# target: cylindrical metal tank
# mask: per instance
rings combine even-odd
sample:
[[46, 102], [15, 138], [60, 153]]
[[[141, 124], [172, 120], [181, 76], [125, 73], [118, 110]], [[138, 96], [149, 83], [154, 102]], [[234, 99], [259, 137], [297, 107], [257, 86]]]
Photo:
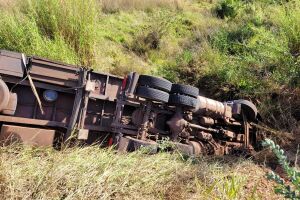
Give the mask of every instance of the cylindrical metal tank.
[[7, 105], [2, 111], [3, 114], [8, 115], [14, 115], [16, 110], [17, 104], [17, 94], [15, 93], [10, 93], [10, 97], [9, 101]]
[[4, 110], [2, 109], [5, 109], [7, 106], [9, 102], [10, 97], [10, 93], [8, 88], [5, 82], [1, 79], [0, 80], [0, 112]]
[[222, 118], [231, 118], [232, 116], [232, 108], [228, 105], [225, 103], [224, 103], [211, 99], [202, 96], [198, 96], [197, 100], [197, 104], [195, 110], [194, 108], [193, 113], [200, 115]]

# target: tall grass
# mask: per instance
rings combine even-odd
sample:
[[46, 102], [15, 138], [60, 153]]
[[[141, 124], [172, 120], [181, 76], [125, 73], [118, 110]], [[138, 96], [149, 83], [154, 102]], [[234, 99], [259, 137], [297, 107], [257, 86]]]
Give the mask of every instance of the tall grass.
[[154, 9], [164, 7], [162, 8], [179, 9], [183, 6], [183, 1], [181, 0], [150, 0], [152, 1], [146, 0], [100, 0], [101, 6], [103, 11], [107, 13], [112, 13], [121, 11], [136, 10], [142, 10], [149, 11]]
[[[224, 159], [213, 159], [185, 160], [179, 155], [175, 154], [162, 153], [155, 155], [145, 155], [142, 151], [128, 154], [118, 154], [111, 149], [99, 149], [98, 147], [72, 148], [61, 151], [56, 151], [52, 149], [39, 149], [30, 147], [12, 146], [0, 148], [0, 199], [7, 199], [120, 199], [237, 199], [273, 197], [272, 190], [272, 185], [267, 185], [262, 189], [255, 189], [262, 187], [264, 171], [249, 161], [230, 158]], [[250, 176], [249, 171], [254, 172]]]
[[93, 0], [92, 1], [76, 0], [68, 0], [64, 1], [56, 0], [44, 0], [40, 1], [32, 0], [27, 0], [23, 7], [25, 13], [31, 21], [35, 21], [42, 35], [50, 39], [63, 38], [72, 48], [76, 53], [79, 59], [78, 63], [88, 66], [94, 65], [94, 54], [96, 41], [97, 19], [98, 12], [97, 11], [97, 2]]
[[89, 66], [94, 65], [94, 54], [96, 41], [97, 17], [97, 9], [96, 1], [87, 1], [79, 0], [73, 1], [69, 0], [65, 1], [53, 0], [27, 0], [23, 1], [18, 1], [18, 3], [12, 11], [6, 12], [3, 7], [1, 8], [0, 33], [0, 48], [24, 52], [30, 54], [34, 54], [71, 63]]
[[50, 58], [61, 60], [66, 62], [75, 63], [76, 54], [62, 38], [58, 38], [55, 40], [51, 40], [39, 34], [39, 30], [35, 22], [30, 20], [23, 16], [17, 13], [13, 15], [4, 11], [0, 13], [1, 16], [0, 21], [1, 26], [0, 29], [0, 48], [10, 50], [22, 52], [29, 54], [33, 54]]
[[300, 54], [300, 5], [299, 1], [292, 1], [280, 7], [271, 7], [269, 11], [270, 13], [270, 19], [282, 33], [282, 34], [287, 35], [286, 36], [288, 40], [291, 52], [294, 56], [299, 56]]

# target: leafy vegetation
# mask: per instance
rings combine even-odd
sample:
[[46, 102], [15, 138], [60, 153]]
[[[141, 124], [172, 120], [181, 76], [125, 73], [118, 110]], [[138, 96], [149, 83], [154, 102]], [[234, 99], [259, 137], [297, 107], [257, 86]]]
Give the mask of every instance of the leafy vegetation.
[[2, 48], [34, 54], [75, 64], [86, 65], [96, 69], [122, 75], [132, 70], [144, 73], [150, 73], [166, 77], [176, 82], [184, 82], [200, 86], [204, 83], [209, 84], [214, 80], [229, 90], [235, 89], [239, 95], [273, 91], [283, 86], [290, 87], [299, 86], [299, 64], [300, 28], [299, 24], [300, 8], [300, 1], [250, 1], [232, 0], [210, 1], [185, 1], [157, 0], [153, 1], [103, 0], [82, 1], [36, 0], [28, 0], [22, 1], [14, 0], [6, 4], [1, 2], [0, 41], [0, 48]]
[[268, 139], [266, 139], [263, 144], [265, 146], [270, 147], [273, 152], [276, 156], [278, 160], [280, 165], [283, 167], [284, 171], [288, 177], [291, 184], [291, 185], [286, 183], [279, 175], [273, 172], [268, 173], [268, 178], [275, 181], [278, 185], [275, 190], [275, 192], [279, 193], [290, 199], [299, 199], [300, 197], [300, 173], [296, 168], [292, 167], [290, 167], [290, 164], [287, 158], [284, 153], [284, 150], [280, 148], [280, 146], [275, 144], [272, 140]]

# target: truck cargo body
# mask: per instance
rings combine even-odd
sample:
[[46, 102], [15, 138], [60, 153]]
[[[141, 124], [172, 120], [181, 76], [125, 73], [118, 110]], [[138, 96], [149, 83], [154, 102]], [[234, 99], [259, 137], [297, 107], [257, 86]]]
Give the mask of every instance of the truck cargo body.
[[[19, 126], [35, 127], [43, 129], [52, 129], [59, 133], [66, 133], [71, 131], [76, 128], [84, 129], [88, 129], [91, 134], [91, 142], [102, 132], [111, 132], [111, 124], [113, 119], [117, 96], [120, 92], [122, 82], [122, 78], [104, 73], [93, 72], [78, 66], [73, 66], [36, 57], [26, 57], [19, 53], [4, 51], [0, 51], [0, 71], [2, 80], [6, 83], [10, 91], [17, 94], [18, 100], [14, 115], [10, 116], [1, 114], [0, 119], [1, 123]], [[58, 96], [56, 101], [51, 102], [47, 101], [43, 97], [43, 93], [47, 90], [52, 90], [57, 92]], [[36, 98], [28, 81], [27, 74], [31, 76], [35, 87], [42, 104], [43, 111], [40, 109]], [[85, 89], [85, 85], [88, 79], [95, 84], [94, 91], [88, 92]]]

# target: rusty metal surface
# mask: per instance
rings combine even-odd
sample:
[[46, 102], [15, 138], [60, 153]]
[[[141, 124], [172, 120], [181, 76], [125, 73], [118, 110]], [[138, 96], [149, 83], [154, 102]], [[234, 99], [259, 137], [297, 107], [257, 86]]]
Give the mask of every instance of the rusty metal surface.
[[213, 118], [207, 117], [203, 117], [203, 116], [199, 118], [199, 123], [202, 125], [206, 125], [210, 126], [215, 124], [215, 120]]
[[196, 156], [204, 155], [205, 153], [205, 149], [203, 144], [201, 143], [203, 142], [190, 141], [189, 143], [193, 148], [193, 154]]
[[181, 115], [181, 110], [177, 110], [176, 112], [169, 121], [165, 122], [169, 125], [171, 132], [172, 133], [171, 138], [173, 141], [177, 141], [180, 135], [184, 130], [187, 124], [186, 120], [184, 120], [182, 114]]
[[144, 109], [144, 114], [143, 119], [139, 127], [138, 132], [138, 138], [142, 140], [146, 140], [148, 134], [149, 122], [150, 115], [152, 104], [150, 101], [148, 102], [143, 106], [145, 106]]
[[1, 62], [0, 73], [2, 75], [7, 75], [22, 78], [24, 75], [24, 71], [25, 67], [22, 60], [22, 54], [20, 53], [12, 52], [10, 51], [0, 50], [0, 64]]
[[85, 126], [88, 125], [98, 126], [107, 127], [111, 127], [111, 122], [112, 124], [113, 120], [116, 104], [115, 102], [106, 101], [97, 99], [98, 100], [89, 100], [86, 113], [85, 122], [84, 121]]
[[4, 125], [1, 127], [0, 142], [6, 144], [9, 144], [19, 142], [27, 145], [42, 146], [52, 146], [55, 134], [54, 130], [41, 129], [37, 128], [33, 128], [18, 126], [8, 125]]
[[205, 115], [214, 117], [227, 118], [231, 118], [232, 116], [232, 108], [225, 103], [224, 103], [211, 99], [202, 96], [198, 96], [197, 101], [197, 105], [193, 112], [197, 114]]
[[[75, 90], [70, 89], [63, 86], [59, 86], [48, 83], [44, 83], [39, 81], [34, 81], [34, 84], [36, 88], [47, 89], [54, 90], [60, 92], [74, 94], [75, 92]], [[15, 83], [15, 84], [20, 82], [20, 78], [19, 80], [18, 78], [9, 76], [10, 77], [3, 76], [2, 79], [4, 81], [7, 83]], [[22, 83], [15, 86], [17, 89], [17, 87], [30, 86], [30, 84], [28, 80], [23, 80]]]
[[211, 141], [213, 138], [212, 134], [202, 131], [197, 131], [196, 136], [196, 137], [202, 141]]
[[95, 90], [90, 93], [90, 97], [92, 98], [106, 100], [112, 101], [116, 100], [121, 90], [122, 82], [123, 79], [119, 77], [107, 74], [94, 72], [90, 72], [90, 78], [92, 82], [95, 82]]
[[128, 79], [129, 79], [127, 84], [126, 91], [128, 95], [133, 95], [136, 88], [137, 82], [138, 82], [139, 74], [138, 74], [135, 72], [131, 72], [129, 75]]
[[[248, 148], [255, 143], [253, 135], [255, 131], [249, 124], [247, 117], [241, 116], [230, 102], [224, 103], [203, 97], [198, 97], [198, 106], [193, 112], [187, 108], [179, 106], [175, 107], [167, 103], [148, 102], [135, 96], [134, 91], [139, 75], [132, 72], [128, 77], [127, 83], [122, 85], [122, 78], [108, 74], [95, 72], [76, 66], [31, 56], [28, 67], [39, 96], [40, 96], [44, 113], [41, 113], [27, 79], [19, 83], [21, 73], [23, 77], [22, 64], [22, 54], [0, 51], [0, 72], [7, 70], [8, 66], [12, 67], [11, 72], [4, 72], [2, 77], [9, 89], [17, 94], [17, 105], [14, 116], [8, 116], [0, 115], [0, 123], [26, 126], [51, 127], [58, 130], [68, 130], [66, 136], [70, 135], [73, 129], [79, 130], [79, 139], [87, 140], [92, 137], [95, 141], [109, 134], [122, 136], [124, 144], [122, 148], [131, 151], [146, 145], [156, 145], [155, 141], [167, 136], [174, 142], [176, 147], [190, 155], [198, 155], [202, 154], [209, 155], [222, 155], [230, 152], [236, 148]], [[46, 89], [55, 90], [59, 96], [55, 102], [47, 102], [42, 95]], [[2, 64], [1, 59], [5, 61]]]
[[76, 66], [66, 64], [49, 60], [47, 59], [36, 57], [32, 57], [31, 60], [29, 69], [28, 69], [33, 80], [35, 80], [49, 83], [53, 84], [66, 86], [71, 87], [77, 87], [79, 78], [78, 76], [79, 68]]
[[249, 138], [250, 140], [249, 135], [250, 124], [248, 123], [246, 115], [242, 112], [243, 122], [244, 122], [243, 125], [244, 133], [245, 137], [244, 138], [244, 142], [245, 148], [249, 148]]
[[0, 121], [2, 122], [6, 122], [30, 125], [34, 125], [48, 127], [57, 127], [66, 128], [67, 126], [67, 124], [65, 123], [58, 122], [46, 120], [42, 120], [26, 118], [21, 117], [9, 116], [0, 115]]
[[[79, 79], [77, 80], [79, 88], [76, 90], [76, 94], [73, 103], [72, 114], [71, 112], [70, 118], [68, 122], [68, 126], [67, 131], [64, 136], [65, 141], [71, 137], [71, 135], [75, 128], [75, 126], [79, 117], [79, 115], [82, 109], [81, 110], [81, 105], [85, 91], [84, 86], [86, 84], [87, 78], [86, 80], [87, 75], [87, 71], [85, 70], [80, 69], [79, 74]], [[72, 102], [71, 100], [70, 103]]]
[[132, 121], [134, 125], [138, 126], [142, 123], [143, 119], [143, 113], [144, 115], [143, 110], [144, 109], [138, 108], [137, 110], [136, 108], [132, 114]]
[[[44, 110], [44, 114], [38, 109], [36, 100], [30, 87], [22, 85], [18, 85], [14, 90], [18, 97], [18, 101], [16, 110], [15, 115], [17, 117], [21, 117], [34, 119], [54, 121], [64, 123], [68, 123], [70, 119], [72, 112], [74, 98], [74, 94], [71, 94], [62, 92], [58, 92], [58, 97], [57, 101], [53, 102], [48, 102], [41, 98], [42, 104]], [[43, 89], [38, 88], [38, 92], [41, 97], [42, 95]]]

